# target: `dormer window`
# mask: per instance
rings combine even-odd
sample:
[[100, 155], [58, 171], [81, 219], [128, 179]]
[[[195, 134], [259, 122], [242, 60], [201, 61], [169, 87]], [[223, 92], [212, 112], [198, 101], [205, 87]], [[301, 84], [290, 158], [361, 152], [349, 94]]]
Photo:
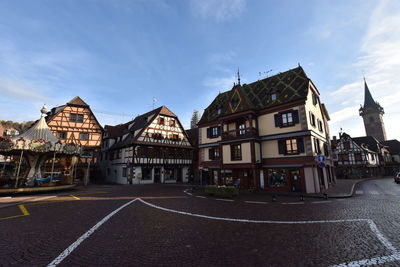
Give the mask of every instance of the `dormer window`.
[[275, 92], [273, 93], [271, 93], [270, 98], [271, 101], [276, 101], [277, 99], [277, 93]]
[[237, 91], [235, 91], [231, 98], [230, 103], [230, 107], [231, 105], [232, 112], [235, 112], [238, 108], [241, 101], [241, 99]]

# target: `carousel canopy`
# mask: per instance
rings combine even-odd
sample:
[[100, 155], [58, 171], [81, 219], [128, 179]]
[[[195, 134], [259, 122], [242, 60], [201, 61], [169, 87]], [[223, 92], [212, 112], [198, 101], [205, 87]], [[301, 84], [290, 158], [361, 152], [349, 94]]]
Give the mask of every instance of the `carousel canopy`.
[[42, 140], [46, 142], [48, 142], [55, 143], [59, 141], [57, 137], [55, 137], [50, 129], [47, 124], [45, 118], [47, 110], [46, 109], [45, 104], [41, 110], [42, 114], [40, 119], [30, 128], [25, 132], [19, 135], [12, 138], [12, 140], [17, 140], [21, 138], [32, 141], [33, 140]]

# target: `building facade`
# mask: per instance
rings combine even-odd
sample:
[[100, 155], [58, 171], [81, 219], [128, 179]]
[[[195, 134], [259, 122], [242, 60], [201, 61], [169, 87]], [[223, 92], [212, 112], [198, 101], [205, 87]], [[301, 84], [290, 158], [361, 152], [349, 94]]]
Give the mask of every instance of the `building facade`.
[[337, 178], [364, 178], [378, 175], [380, 171], [379, 167], [383, 165], [383, 159], [380, 155], [382, 149], [379, 145], [379, 142], [375, 139], [375, 143], [373, 139], [371, 144], [371, 140], [366, 141], [364, 137], [355, 138], [351, 138], [351, 136], [345, 133], [341, 133], [338, 139], [333, 138], [332, 143], [333, 157], [336, 167], [335, 169]]
[[82, 153], [78, 163], [78, 166], [74, 174], [74, 178], [81, 179], [88, 176], [88, 170], [95, 170], [100, 150], [103, 129], [90, 108], [91, 107], [78, 96], [64, 105], [52, 108], [47, 114], [46, 120], [48, 125], [55, 136], [62, 142], [78, 145], [82, 147]]
[[200, 169], [203, 169], [202, 175], [212, 184], [234, 184], [240, 183], [241, 188], [262, 188], [269, 191], [279, 191], [313, 193], [320, 192], [325, 189], [334, 179], [330, 154], [330, 144], [328, 122], [329, 116], [325, 106], [321, 103], [319, 91], [305, 73], [301, 66], [250, 84], [240, 84], [240, 76], [237, 84], [229, 91], [219, 94], [205, 110], [199, 124]]
[[101, 151], [100, 163], [102, 172], [107, 181], [122, 184], [176, 183], [177, 182], [186, 182], [189, 180], [193, 149], [183, 128], [177, 116], [166, 107], [163, 106], [137, 117], [133, 120], [124, 124], [113, 126], [105, 126], [105, 131], [103, 137], [103, 145]]
[[375, 137], [377, 140], [381, 142], [386, 140], [386, 133], [384, 124], [383, 119], [384, 110], [379, 103], [374, 100], [367, 85], [366, 81], [364, 81], [365, 92], [364, 105], [360, 107], [359, 111], [359, 115], [363, 118], [364, 125], [365, 127], [366, 135]]

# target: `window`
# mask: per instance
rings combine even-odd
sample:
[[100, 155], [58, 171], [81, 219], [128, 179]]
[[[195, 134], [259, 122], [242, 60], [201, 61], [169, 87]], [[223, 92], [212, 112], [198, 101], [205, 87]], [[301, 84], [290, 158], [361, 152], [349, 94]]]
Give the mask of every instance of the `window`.
[[83, 118], [84, 118], [83, 114], [70, 113], [69, 121], [73, 122], [77, 122], [81, 123], [83, 122]]
[[276, 101], [277, 99], [277, 93], [271, 93], [270, 98], [271, 101]]
[[317, 154], [321, 154], [320, 140], [316, 138], [314, 138], [314, 143], [315, 151]]
[[89, 133], [83, 132], [81, 132], [79, 136], [79, 139], [82, 140], [89, 140]]
[[327, 158], [329, 155], [328, 145], [325, 143], [323, 144], [324, 154]]
[[273, 187], [283, 187], [287, 185], [287, 170], [285, 169], [268, 169], [267, 173], [268, 181], [268, 186]]
[[282, 139], [278, 140], [278, 148], [279, 154], [284, 154], [286, 155], [303, 153], [304, 151], [304, 142], [302, 137], [300, 137], [298, 138]]
[[234, 144], [236, 145], [231, 145], [231, 160], [240, 160], [242, 159], [241, 144]]
[[123, 177], [127, 177], [127, 168], [125, 167], [123, 167], [122, 171], [122, 175]]
[[164, 125], [165, 121], [165, 119], [161, 117], [159, 119], [159, 123], [160, 125]]
[[170, 137], [170, 139], [176, 141], [180, 141], [179, 135], [177, 134], [172, 134]]
[[142, 180], [151, 180], [152, 178], [152, 168], [150, 167], [142, 167]]
[[171, 119], [169, 123], [171, 127], [175, 127], [176, 123], [174, 119]]
[[298, 153], [297, 142], [297, 140], [295, 139], [286, 139], [286, 153], [289, 154], [293, 154]]
[[374, 122], [374, 118], [373, 117], [369, 117], [369, 121], [372, 122]]
[[207, 128], [207, 138], [216, 138], [220, 136], [221, 134], [221, 128], [220, 126], [217, 126], [213, 127]]
[[81, 152], [81, 157], [93, 157], [94, 155], [94, 151], [90, 149], [83, 149], [82, 154]]
[[68, 119], [72, 122], [76, 122], [76, 118], [77, 116], [75, 115], [78, 115], [74, 113], [70, 113], [70, 118]]
[[313, 105], [317, 105], [318, 101], [318, 97], [314, 92], [312, 95]]
[[355, 158], [355, 161], [362, 161], [362, 157], [361, 153], [356, 153], [354, 154]]
[[77, 114], [77, 118], [76, 121], [80, 123], [84, 122], [83, 121], [83, 117], [84, 118], [83, 114]]
[[119, 149], [117, 152], [117, 159], [120, 159], [122, 155], [122, 149]]
[[338, 160], [341, 161], [349, 161], [349, 157], [348, 154], [339, 154], [338, 156]]
[[152, 138], [156, 140], [160, 140], [164, 138], [163, 137], [161, 133], [153, 133], [152, 136]]
[[311, 125], [315, 127], [316, 125], [315, 120], [315, 116], [310, 110], [309, 114], [310, 120]]
[[63, 131], [59, 131], [57, 134], [58, 138], [61, 139], [66, 139], [67, 137], [67, 132]]
[[275, 119], [275, 126], [278, 127], [285, 127], [292, 126], [298, 123], [299, 123], [299, 117], [298, 110], [290, 110], [292, 111], [287, 111], [277, 114], [274, 115]]
[[344, 149], [349, 150], [350, 148], [350, 142], [349, 141], [345, 141], [343, 144]]
[[317, 122], [318, 120], [318, 128], [320, 132], [323, 132], [323, 126], [322, 121], [318, 119]]
[[209, 151], [209, 159], [212, 160], [219, 160], [220, 158], [220, 152], [218, 148], [210, 148]]
[[242, 135], [246, 133], [246, 126], [245, 122], [241, 122], [237, 124], [237, 129], [239, 130], [238, 133], [240, 135]]
[[166, 167], [164, 169], [164, 179], [167, 180], [175, 180], [174, 172], [174, 168], [170, 168]]

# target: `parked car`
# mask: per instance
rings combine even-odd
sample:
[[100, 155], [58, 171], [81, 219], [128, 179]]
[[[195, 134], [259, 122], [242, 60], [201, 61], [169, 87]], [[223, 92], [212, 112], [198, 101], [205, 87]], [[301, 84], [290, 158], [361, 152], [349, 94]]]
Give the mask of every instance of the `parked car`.
[[397, 173], [396, 173], [394, 177], [394, 181], [397, 183], [400, 183], [400, 172], [399, 172]]

